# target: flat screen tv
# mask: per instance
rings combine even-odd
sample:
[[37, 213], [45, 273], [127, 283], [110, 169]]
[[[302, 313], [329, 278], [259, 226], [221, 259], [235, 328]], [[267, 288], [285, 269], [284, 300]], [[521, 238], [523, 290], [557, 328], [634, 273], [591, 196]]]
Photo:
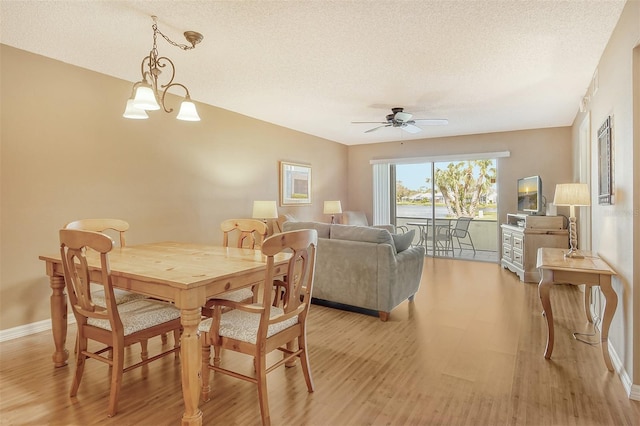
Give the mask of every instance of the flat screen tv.
[[533, 215], [544, 215], [544, 209], [542, 191], [542, 181], [540, 176], [532, 176], [530, 177], [522, 178], [518, 179], [517, 185], [518, 199], [518, 211]]

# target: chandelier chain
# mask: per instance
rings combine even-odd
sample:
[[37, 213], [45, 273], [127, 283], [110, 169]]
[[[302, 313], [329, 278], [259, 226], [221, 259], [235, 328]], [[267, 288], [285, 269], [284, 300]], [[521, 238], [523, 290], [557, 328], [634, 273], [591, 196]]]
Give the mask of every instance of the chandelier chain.
[[187, 51], [185, 50], [190, 50], [195, 48], [195, 44], [194, 46], [190, 46], [182, 44], [177, 43], [172, 40], [158, 29], [157, 24], [154, 23], [152, 27], [153, 27], [154, 33], [154, 50], [156, 46], [157, 33], [159, 33], [168, 43], [181, 49]]

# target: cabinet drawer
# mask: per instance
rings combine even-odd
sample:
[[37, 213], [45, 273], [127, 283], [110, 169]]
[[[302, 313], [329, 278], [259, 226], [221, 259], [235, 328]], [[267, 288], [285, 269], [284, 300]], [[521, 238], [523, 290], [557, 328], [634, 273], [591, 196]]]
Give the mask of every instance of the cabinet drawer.
[[502, 244], [505, 245], [512, 245], [512, 234], [508, 232], [503, 232], [502, 237]]
[[503, 246], [502, 253], [502, 258], [505, 260], [511, 261], [512, 259], [512, 252], [511, 247], [507, 246]]
[[517, 265], [521, 267], [523, 266], [523, 257], [522, 253], [514, 250], [513, 253], [512, 251], [513, 257], [512, 262]]
[[521, 251], [523, 250], [523, 241], [522, 237], [513, 235], [513, 242], [512, 244], [514, 249], [517, 249]]

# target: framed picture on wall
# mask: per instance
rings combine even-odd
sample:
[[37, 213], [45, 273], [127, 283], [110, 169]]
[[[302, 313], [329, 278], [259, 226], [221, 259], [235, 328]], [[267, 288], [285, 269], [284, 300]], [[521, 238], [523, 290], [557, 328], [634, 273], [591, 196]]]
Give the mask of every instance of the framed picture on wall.
[[295, 205], [311, 205], [311, 174], [312, 170], [310, 165], [280, 161], [280, 206]]
[[613, 193], [612, 170], [611, 145], [611, 116], [609, 116], [601, 126], [598, 131], [598, 150], [599, 184], [598, 203], [601, 205], [610, 205], [613, 201], [612, 197]]

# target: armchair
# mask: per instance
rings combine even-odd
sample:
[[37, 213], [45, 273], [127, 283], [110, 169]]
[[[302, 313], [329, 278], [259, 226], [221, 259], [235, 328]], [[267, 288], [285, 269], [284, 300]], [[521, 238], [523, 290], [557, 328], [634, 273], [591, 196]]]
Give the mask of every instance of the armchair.
[[[364, 212], [360, 211], [346, 211], [342, 213], [342, 224], [348, 225], [363, 226], [370, 226], [367, 218]], [[373, 227], [385, 229], [392, 233], [396, 233], [395, 225], [391, 224], [385, 225], [373, 225]]]

